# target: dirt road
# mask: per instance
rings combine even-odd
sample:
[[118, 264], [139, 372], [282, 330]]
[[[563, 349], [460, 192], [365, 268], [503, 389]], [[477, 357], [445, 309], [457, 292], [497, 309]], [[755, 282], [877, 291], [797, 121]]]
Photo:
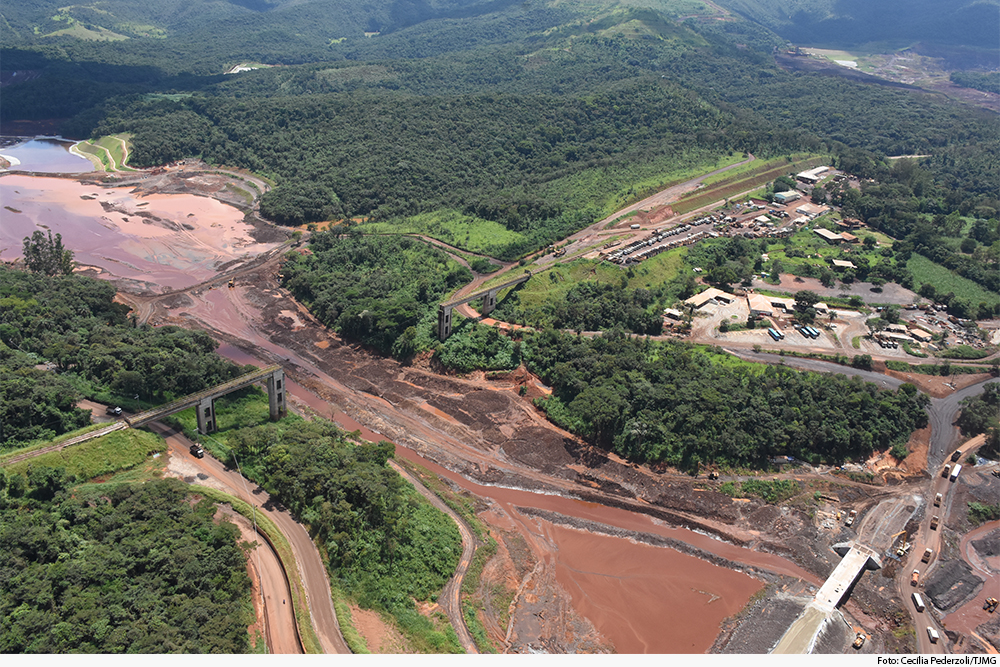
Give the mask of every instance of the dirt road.
[[253, 505], [272, 519], [289, 541], [305, 587], [312, 623], [325, 653], [351, 653], [342, 637], [333, 606], [327, 573], [316, 547], [305, 528], [293, 518], [287, 510], [271, 500], [266, 491], [247, 480], [235, 470], [229, 470], [219, 461], [206, 454], [205, 458], [197, 459], [189, 455], [191, 442], [174, 429], [154, 421], [148, 428], [167, 440], [171, 457], [188, 457], [193, 468], [199, 472], [196, 479], [203, 483], [212, 480], [224, 491]]
[[284, 570], [276, 553], [264, 538], [254, 531], [254, 527], [249, 520], [233, 511], [223, 512], [241, 531], [241, 540], [259, 545], [248, 556], [248, 566], [256, 589], [260, 591], [263, 616], [263, 632], [270, 654], [300, 654], [304, 653], [299, 641], [292, 609], [290, 588]]
[[406, 480], [425, 498], [438, 509], [448, 515], [457, 526], [461, 535], [463, 550], [454, 574], [438, 597], [438, 603], [443, 608], [458, 636], [460, 642], [466, 653], [473, 654], [479, 653], [465, 622], [461, 604], [461, 591], [464, 577], [471, 563], [476, 547], [476, 540], [466, 522], [434, 494], [394, 461], [389, 460], [390, 466]]

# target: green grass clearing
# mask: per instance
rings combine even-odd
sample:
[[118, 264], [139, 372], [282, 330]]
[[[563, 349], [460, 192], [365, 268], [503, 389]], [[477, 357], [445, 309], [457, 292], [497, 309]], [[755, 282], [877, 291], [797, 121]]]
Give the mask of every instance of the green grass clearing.
[[951, 293], [973, 305], [981, 303], [993, 304], [1000, 301], [1000, 294], [987, 290], [971, 280], [958, 275], [918, 253], [914, 253], [906, 264], [913, 277], [915, 289], [924, 283], [932, 284], [939, 295], [945, 295]]
[[523, 235], [509, 230], [498, 223], [473, 216], [451, 209], [446, 209], [409, 217], [399, 221], [370, 223], [363, 223], [360, 228], [365, 232], [376, 233], [409, 234], [423, 234], [470, 252], [486, 255], [493, 257], [501, 248], [524, 239]]
[[6, 466], [8, 473], [26, 473], [30, 467], [43, 465], [58, 468], [65, 468], [66, 472], [81, 480], [89, 480], [99, 476], [133, 468], [145, 462], [151, 454], [166, 452], [166, 442], [149, 432], [125, 429], [76, 445], [54, 452], [47, 453]]

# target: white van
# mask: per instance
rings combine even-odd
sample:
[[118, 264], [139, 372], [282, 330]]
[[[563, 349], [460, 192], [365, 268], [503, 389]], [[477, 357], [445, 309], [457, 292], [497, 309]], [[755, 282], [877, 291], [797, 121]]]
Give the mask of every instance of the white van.
[[929, 638], [931, 642], [936, 644], [939, 639], [939, 635], [937, 631], [928, 625], [926, 629]]

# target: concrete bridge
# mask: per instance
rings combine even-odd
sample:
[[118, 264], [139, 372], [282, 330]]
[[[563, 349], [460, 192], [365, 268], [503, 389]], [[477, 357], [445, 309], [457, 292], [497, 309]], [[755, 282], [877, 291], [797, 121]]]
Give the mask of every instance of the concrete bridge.
[[439, 305], [438, 322], [438, 332], [439, 340], [443, 342], [449, 337], [452, 330], [451, 318], [453, 309], [458, 306], [482, 298], [484, 303], [479, 313], [484, 316], [496, 309], [496, 296], [502, 290], [526, 282], [531, 276], [531, 272], [526, 272], [524, 275], [495, 287], [480, 291], [466, 297], [446, 302]]
[[204, 435], [218, 430], [214, 403], [217, 398], [260, 381], [265, 381], [268, 392], [270, 417], [273, 421], [287, 414], [286, 397], [283, 369], [276, 364], [244, 375], [230, 381], [190, 395], [148, 411], [128, 417], [124, 420], [134, 428], [196, 405], [198, 431]]
[[835, 614], [839, 614], [837, 609], [847, 597], [855, 584], [866, 569], [881, 569], [881, 563], [877, 554], [872, 548], [856, 543], [843, 543], [834, 545], [833, 549], [844, 557], [800, 615], [792, 624], [771, 652], [777, 654], [801, 654], [810, 653], [826, 624]]

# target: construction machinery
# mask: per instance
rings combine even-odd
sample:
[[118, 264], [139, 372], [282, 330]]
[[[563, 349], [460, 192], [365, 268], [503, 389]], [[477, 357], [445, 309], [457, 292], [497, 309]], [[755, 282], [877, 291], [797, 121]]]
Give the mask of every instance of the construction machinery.
[[857, 510], [850, 510], [849, 514], [845, 523], [846, 526], [851, 526], [854, 522], [857, 515]]
[[936, 530], [939, 524], [940, 520], [939, 516], [936, 515], [932, 517], [930, 524], [930, 529], [935, 530]]
[[232, 289], [235, 287], [235, 281], [234, 279], [230, 279], [228, 282], [228, 286], [231, 290]]
[[853, 648], [860, 649], [864, 644], [867, 638], [866, 634], [860, 632], [856, 634], [856, 637], [852, 644]]
[[923, 563], [928, 563], [934, 551], [930, 548], [926, 548], [924, 553], [921, 559]]
[[919, 579], [920, 571], [916, 569], [912, 573], [910, 582], [912, 586], [917, 586]]
[[998, 607], [998, 599], [995, 597], [990, 597], [985, 600], [984, 604], [983, 609], [990, 613], [994, 613]]

